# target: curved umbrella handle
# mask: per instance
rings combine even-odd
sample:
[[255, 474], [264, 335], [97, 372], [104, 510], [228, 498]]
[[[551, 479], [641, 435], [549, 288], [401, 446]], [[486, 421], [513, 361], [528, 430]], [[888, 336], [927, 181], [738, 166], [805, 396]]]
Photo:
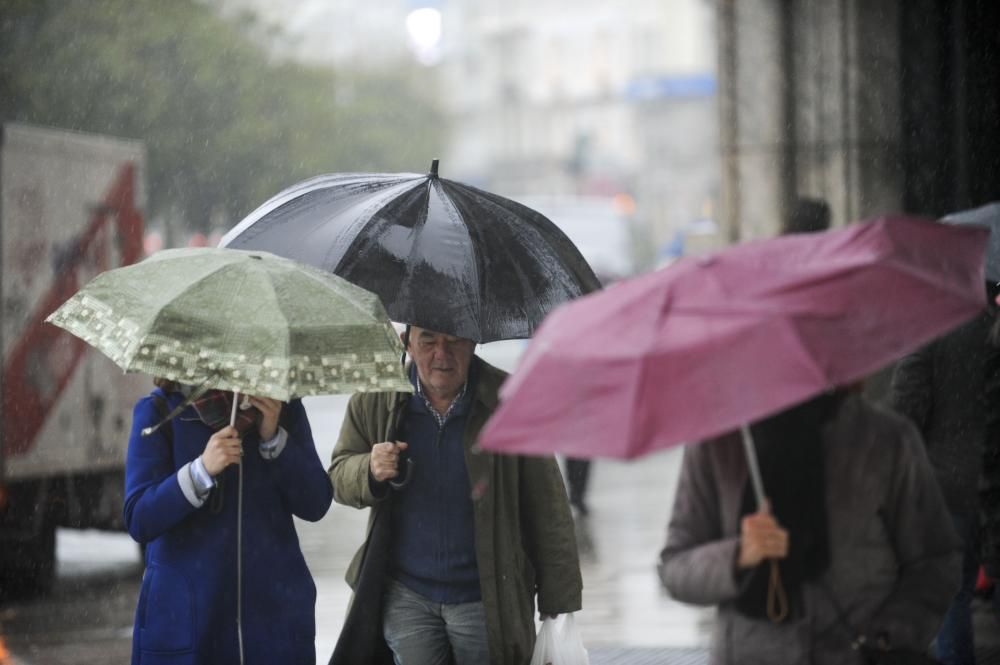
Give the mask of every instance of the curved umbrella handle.
[[412, 479], [415, 462], [407, 456], [406, 463], [406, 470], [401, 481], [390, 480], [389, 483], [392, 488], [396, 490], [401, 490], [408, 486]]
[[788, 599], [781, 578], [778, 560], [770, 559], [770, 573], [768, 586], [767, 605], [767, 614], [771, 621], [775, 623], [780, 623], [788, 616], [789, 610]]

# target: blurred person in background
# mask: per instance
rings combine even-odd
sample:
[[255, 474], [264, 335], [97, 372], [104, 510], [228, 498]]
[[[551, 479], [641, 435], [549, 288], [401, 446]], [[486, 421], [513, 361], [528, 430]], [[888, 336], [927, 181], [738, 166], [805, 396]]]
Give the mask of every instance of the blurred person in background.
[[591, 460], [587, 459], [567, 458], [565, 462], [570, 504], [577, 512], [581, 516], [585, 517], [589, 515], [589, 508], [586, 502], [586, 493], [589, 479]]
[[[591, 459], [567, 457], [565, 461], [565, 471], [570, 503], [580, 517], [586, 518], [590, 512], [586, 497], [589, 483], [592, 463]], [[603, 288], [620, 278], [619, 276], [608, 272], [598, 271], [597, 276]], [[581, 527], [586, 525], [581, 523]]]
[[560, 470], [554, 457], [495, 455], [475, 447], [479, 432], [498, 404], [498, 391], [507, 374], [476, 357], [474, 341], [408, 325], [400, 337], [412, 360], [408, 370], [414, 393], [365, 393], [352, 396], [329, 469], [337, 502], [358, 508], [370, 508], [368, 535], [345, 576], [354, 593], [342, 633], [330, 662], [334, 665], [393, 662], [397, 665], [528, 665], [535, 640], [534, 606], [546, 617], [580, 610], [582, 582], [571, 514]]
[[831, 222], [831, 213], [828, 203], [822, 199], [812, 198], [798, 198], [790, 207], [783, 221], [781, 234], [822, 232], [829, 229]]
[[970, 665], [975, 663], [974, 638], [971, 604], [979, 569], [980, 508], [979, 483], [984, 471], [985, 442], [989, 442], [986, 430], [988, 414], [998, 409], [986, 399], [987, 360], [991, 352], [990, 331], [995, 319], [993, 301], [1000, 289], [996, 283], [985, 283], [986, 297], [982, 314], [899, 361], [893, 374], [889, 397], [890, 406], [910, 419], [923, 435], [927, 453], [956, 528], [963, 543], [962, 584], [950, 607], [937, 639], [937, 656], [944, 665]]
[[[1000, 579], [1000, 317], [995, 317], [991, 332], [986, 364], [985, 395], [986, 414], [985, 435], [979, 489], [979, 514], [978, 553], [982, 568], [982, 576], [977, 582], [977, 590], [988, 598], [992, 597], [994, 616], [1000, 622], [1000, 591], [996, 582]], [[1000, 297], [994, 302], [1000, 306]]]

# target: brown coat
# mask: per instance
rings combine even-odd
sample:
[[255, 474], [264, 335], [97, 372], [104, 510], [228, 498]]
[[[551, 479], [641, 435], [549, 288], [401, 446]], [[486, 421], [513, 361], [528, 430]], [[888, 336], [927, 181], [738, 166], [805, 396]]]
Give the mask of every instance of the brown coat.
[[[497, 394], [506, 374], [475, 357], [479, 365], [476, 393], [463, 438], [466, 465], [473, 493], [476, 551], [492, 664], [499, 665], [529, 663], [535, 639], [535, 595], [541, 613], [556, 614], [578, 611], [581, 607], [582, 582], [572, 519], [561, 474], [554, 458], [496, 455], [476, 449], [477, 436], [498, 403]], [[350, 614], [362, 614], [360, 606], [365, 603], [365, 619], [353, 623], [350, 615], [339, 642], [354, 641], [363, 629], [381, 641], [381, 627], [367, 625], [381, 616], [371, 603], [379, 604], [387, 557], [379, 556], [365, 557], [370, 544], [379, 541], [384, 555], [389, 543], [388, 516], [394, 496], [379, 501], [368, 488], [368, 469], [372, 444], [393, 439], [409, 394], [403, 393], [367, 393], [353, 396], [329, 468], [337, 502], [359, 508], [371, 507], [366, 541], [351, 563], [345, 578], [355, 592]], [[358, 660], [358, 652], [338, 643], [338, 652], [344, 651], [343, 662], [374, 662], [371, 657]]]
[[777, 625], [736, 612], [732, 604], [737, 592], [735, 564], [739, 543], [739, 510], [748, 473], [739, 436], [730, 435], [687, 448], [660, 568], [661, 580], [674, 597], [683, 602], [719, 606], [711, 649], [710, 663], [748, 665], [777, 663], [856, 664], [859, 656], [849, 648], [854, 635], [839, 619], [829, 593], [846, 612], [848, 624], [873, 636], [885, 630], [894, 646], [923, 650], [930, 644], [959, 585], [960, 546], [918, 433], [909, 421], [851, 395], [824, 429], [825, 472], [831, 563], [819, 582], [805, 582], [802, 589], [806, 617]]

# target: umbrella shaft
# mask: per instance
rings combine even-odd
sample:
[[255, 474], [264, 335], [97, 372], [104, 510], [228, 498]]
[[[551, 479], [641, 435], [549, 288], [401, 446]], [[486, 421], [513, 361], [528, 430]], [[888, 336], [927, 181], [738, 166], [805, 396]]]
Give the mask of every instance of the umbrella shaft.
[[238, 404], [240, 395], [239, 391], [234, 391], [233, 396], [233, 402], [231, 411], [231, 415], [230, 426], [235, 426]]
[[753, 487], [759, 510], [763, 509], [765, 502], [765, 495], [754, 442], [750, 427], [746, 424], [742, 424], [741, 429], [742, 439], [747, 460], [749, 474]]
[[[239, 468], [237, 526], [237, 628], [239, 647], [240, 665], [244, 664], [244, 644], [242, 630], [242, 531], [243, 501], [243, 468], [241, 459], [238, 464]], [[238, 391], [234, 391], [230, 426], [235, 426], [238, 400], [240, 396]]]
[[[239, 469], [238, 495], [237, 534], [237, 629], [239, 645], [240, 664], [243, 665], [244, 661], [244, 643], [242, 629], [242, 530], [243, 500], [243, 471], [242, 460], [238, 463]], [[234, 394], [234, 405], [236, 396]]]

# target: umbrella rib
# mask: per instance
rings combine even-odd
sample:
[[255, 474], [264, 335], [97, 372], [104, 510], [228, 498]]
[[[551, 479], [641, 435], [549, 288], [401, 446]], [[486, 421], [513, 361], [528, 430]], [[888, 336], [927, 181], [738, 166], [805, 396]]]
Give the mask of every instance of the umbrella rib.
[[286, 358], [291, 359], [291, 336], [289, 332], [291, 329], [291, 322], [285, 313], [282, 307], [283, 301], [279, 298], [272, 279], [265, 280], [267, 286], [273, 295], [275, 304], [277, 303], [278, 314], [283, 318], [285, 324], [283, 327], [284, 332], [285, 354]]
[[[470, 258], [476, 282], [474, 286], [473, 293], [481, 294], [481, 278], [482, 262], [478, 256], [477, 247], [473, 240], [471, 230], [468, 224], [460, 214], [450, 196], [445, 195], [444, 187], [438, 182], [433, 182], [431, 186], [437, 188], [437, 194], [443, 205], [447, 207], [451, 213], [450, 218], [462, 220], [458, 225], [465, 234], [471, 249]], [[476, 318], [475, 322], [477, 338], [483, 338], [483, 323], [482, 300], [479, 298], [479, 309], [476, 313]]]
[[[212, 265], [210, 270], [206, 271], [198, 281], [193, 281], [178, 291], [167, 301], [167, 305], [160, 307], [151, 318], [146, 328], [149, 329], [155, 329], [167, 307], [190, 292], [196, 287], [200, 285], [202, 281], [218, 273], [228, 267], [229, 263]], [[135, 349], [137, 353], [141, 345], [136, 343]], [[130, 357], [129, 361], [133, 360]]]
[[[657, 316], [652, 328], [654, 338], [658, 335], [658, 331], [663, 330], [670, 306], [671, 292], [668, 288], [663, 294], [662, 299], [657, 310]], [[638, 376], [632, 387], [636, 394], [640, 392], [646, 376], [646, 368], [649, 364], [646, 360], [655, 354], [655, 345], [651, 348], [647, 348], [641, 355], [638, 370]], [[628, 417], [626, 421], [626, 450], [631, 450], [633, 446], [633, 437], [638, 438], [636, 433], [640, 429], [636, 418]], [[638, 450], [640, 446], [636, 445], [634, 449]]]
[[[238, 323], [235, 317], [228, 317], [226, 329], [222, 336], [223, 341], [222, 348], [225, 349], [231, 348], [229, 340], [233, 337], [233, 333]], [[247, 281], [247, 274], [243, 272], [240, 276], [232, 292], [232, 296], [228, 302], [237, 302], [240, 293], [244, 285]]]
[[[336, 184], [341, 184], [352, 175], [361, 176], [366, 174], [330, 174], [320, 175], [295, 184], [276, 194], [252, 212], [224, 235], [219, 244], [220, 247], [227, 247], [255, 224], [272, 212], [289, 202], [311, 192], [330, 187]], [[417, 174], [413, 174], [413, 178], [422, 177]]]
[[368, 319], [374, 320], [371, 310], [355, 300], [350, 292], [351, 290], [356, 289], [362, 291], [367, 295], [372, 295], [380, 303], [377, 295], [359, 286], [355, 285], [336, 275], [331, 273], [328, 275], [315, 274], [311, 273], [306, 273], [312, 279], [324, 287], [334, 286], [342, 298], [359, 313]]
[[[488, 206], [499, 215], [507, 216], [518, 219], [517, 232], [523, 235], [529, 233], [536, 239], [537, 246], [555, 249], [554, 245], [547, 239], [543, 229], [530, 222], [526, 223], [519, 212], [504, 205], [505, 201], [489, 192], [469, 187], [479, 198], [480, 205]], [[561, 241], [575, 247], [561, 229], [541, 214], [514, 201], [506, 201], [537, 215], [542, 220], [550, 224], [551, 228], [546, 230]], [[529, 303], [525, 302], [522, 306], [522, 315], [527, 323], [527, 328], [524, 336], [530, 337], [532, 332], [548, 312], [542, 311], [538, 321], [526, 311]], [[532, 284], [523, 271], [518, 270], [514, 275], [520, 283], [524, 292], [533, 292]], [[480, 244], [472, 244], [477, 280], [483, 271], [481, 268], [482, 262], [475, 250]], [[559, 251], [554, 251], [552, 257], [560, 263], [566, 264]], [[481, 312], [477, 323], [481, 334], [483, 317]], [[544, 303], [533, 303], [541, 311]], [[539, 257], [532, 257], [540, 262]]]
[[[893, 267], [911, 276], [915, 277], [922, 283], [927, 283], [939, 288], [943, 286], [949, 292], [954, 294], [965, 301], [970, 292], [961, 289], [950, 280], [944, 280], [940, 281], [929, 279], [927, 275], [922, 271], [911, 265], [907, 262], [894, 262]], [[986, 300], [985, 293], [982, 300]]]
[[800, 356], [808, 360], [808, 366], [812, 368], [822, 381], [828, 388], [831, 387], [831, 377], [825, 369], [815, 362], [815, 357], [806, 343], [797, 323], [797, 319], [793, 319], [792, 323], [790, 327], [799, 350]]
[[227, 247], [230, 243], [241, 235], [269, 213], [297, 197], [319, 188], [328, 181], [328, 176], [317, 176], [306, 181], [299, 183], [280, 192], [264, 203], [224, 235], [219, 244], [220, 247]]
[[405, 192], [413, 189], [424, 176], [407, 178], [391, 184], [382, 192], [386, 199], [381, 205], [368, 207], [372, 203], [363, 201], [351, 209], [361, 208], [361, 213], [366, 213], [366, 216], [361, 214], [353, 215], [353, 220], [348, 227], [357, 227], [354, 237], [343, 249], [343, 253], [338, 257], [334, 266], [329, 259], [339, 247], [334, 243], [324, 257], [323, 266], [329, 266], [329, 271], [339, 275], [342, 265], [357, 241], [361, 236], [361, 231], [367, 227], [379, 214], [394, 203], [397, 198]]

